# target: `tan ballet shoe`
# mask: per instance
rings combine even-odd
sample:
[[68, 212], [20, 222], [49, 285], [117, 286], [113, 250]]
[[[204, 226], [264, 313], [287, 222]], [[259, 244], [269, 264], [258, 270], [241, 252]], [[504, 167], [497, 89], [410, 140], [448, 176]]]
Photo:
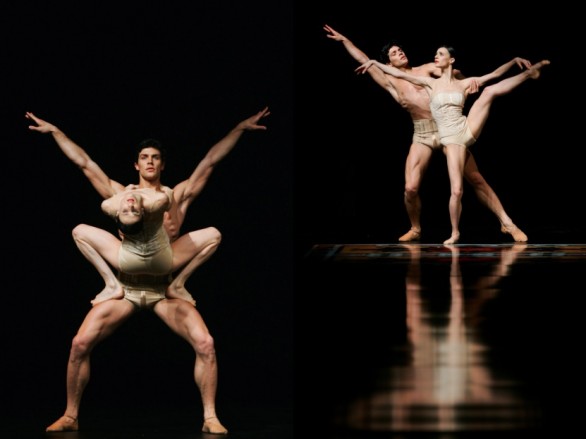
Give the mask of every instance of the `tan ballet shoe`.
[[405, 242], [416, 241], [420, 239], [421, 233], [420, 231], [417, 231], [411, 228], [408, 232], [399, 238], [399, 242]]
[[72, 431], [78, 431], [79, 427], [78, 424], [78, 420], [69, 416], [64, 415], [52, 424], [46, 428], [46, 432]]
[[222, 425], [217, 417], [215, 416], [204, 419], [204, 423], [202, 428], [202, 432], [206, 433], [215, 434], [227, 434], [228, 430]]

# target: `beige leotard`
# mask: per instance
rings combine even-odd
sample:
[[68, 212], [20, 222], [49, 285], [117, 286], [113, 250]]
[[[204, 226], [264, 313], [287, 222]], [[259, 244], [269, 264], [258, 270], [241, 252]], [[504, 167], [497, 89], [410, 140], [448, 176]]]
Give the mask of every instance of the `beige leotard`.
[[[136, 234], [124, 236], [119, 253], [119, 263], [120, 271], [127, 274], [134, 275], [142, 274], [155, 275], [162, 275], [169, 274], [172, 269], [172, 260], [173, 254], [169, 238], [163, 226], [163, 221], [164, 211], [145, 215], [143, 229]], [[172, 191], [167, 189], [166, 193], [169, 198], [169, 204], [172, 199]]]
[[463, 93], [458, 91], [451, 92], [440, 92], [432, 96], [430, 102], [430, 108], [433, 116], [437, 124], [440, 138], [440, 142], [444, 145], [453, 144], [461, 145], [467, 147], [477, 142], [469, 129], [466, 116], [462, 115], [465, 98]]

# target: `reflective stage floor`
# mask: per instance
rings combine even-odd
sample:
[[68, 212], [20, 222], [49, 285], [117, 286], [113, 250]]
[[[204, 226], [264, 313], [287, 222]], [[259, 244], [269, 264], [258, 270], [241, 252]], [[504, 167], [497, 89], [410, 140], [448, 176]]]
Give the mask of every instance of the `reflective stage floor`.
[[160, 400], [147, 409], [141, 401], [123, 408], [114, 401], [110, 406], [102, 402], [92, 407], [87, 407], [80, 421], [80, 430], [76, 432], [59, 432], [45, 433], [44, 428], [60, 416], [60, 412], [44, 410], [40, 412], [38, 408], [32, 408], [34, 417], [29, 410], [24, 409], [21, 415], [11, 416], [10, 420], [5, 421], [0, 437], [10, 439], [139, 439], [218, 439], [222, 438], [241, 439], [293, 439], [293, 417], [290, 405], [264, 405], [254, 401], [254, 395], [250, 395], [251, 403], [247, 405], [224, 403], [222, 407], [222, 419], [230, 432], [226, 435], [201, 433], [201, 406], [191, 407], [178, 404], [172, 405]]
[[[299, 392], [297, 413], [304, 411], [303, 422], [296, 414], [297, 425], [317, 425], [312, 437], [348, 439], [427, 437], [431, 438], [476, 437], [533, 437], [544, 432], [559, 437], [582, 427], [581, 397], [584, 393], [581, 353], [583, 344], [583, 275], [586, 269], [586, 244], [510, 244], [497, 244], [322, 244], [313, 246], [302, 259], [298, 291], [303, 291], [297, 306], [299, 334], [303, 327], [312, 333], [311, 341], [303, 340], [298, 351], [298, 384]], [[305, 383], [304, 376], [316, 377]]]

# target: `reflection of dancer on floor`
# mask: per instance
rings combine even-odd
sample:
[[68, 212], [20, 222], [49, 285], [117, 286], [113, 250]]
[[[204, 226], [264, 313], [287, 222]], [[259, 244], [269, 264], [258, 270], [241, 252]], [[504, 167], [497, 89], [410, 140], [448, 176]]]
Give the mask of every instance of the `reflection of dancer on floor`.
[[[410, 114], [414, 127], [413, 138], [405, 164], [405, 185], [404, 202], [411, 225], [410, 230], [398, 239], [402, 242], [419, 240], [421, 233], [421, 202], [419, 191], [423, 177], [429, 165], [433, 153], [441, 150], [445, 155], [445, 148], [440, 143], [436, 124], [432, 117], [429, 105], [429, 95], [424, 88], [402, 79], [397, 78], [376, 68], [371, 68], [366, 71], [376, 83], [389, 93], [396, 102]], [[465, 178], [471, 185], [480, 202], [497, 216], [503, 233], [510, 234], [516, 242], [525, 242], [528, 238], [513, 222], [504, 209], [499, 198], [480, 172], [472, 152], [467, 148], [463, 173]], [[383, 63], [415, 75], [429, 77], [438, 77], [442, 71], [432, 62], [419, 66], [411, 67], [402, 47], [396, 43], [387, 43], [381, 51], [380, 58]], [[367, 62], [369, 57], [356, 47], [352, 41], [326, 24], [324, 28], [328, 33], [327, 38], [342, 42], [348, 53], [359, 63]], [[464, 78], [459, 71], [453, 70], [457, 78]]]
[[[498, 294], [497, 283], [505, 277], [518, 256], [525, 250], [527, 244], [516, 244], [501, 250], [500, 259], [488, 275], [482, 277], [469, 288], [464, 286], [460, 266], [460, 249], [453, 245], [445, 246], [451, 252], [451, 263], [449, 277], [449, 311], [445, 314], [431, 311], [433, 298], [428, 299], [422, 298], [421, 268], [422, 247], [418, 244], [402, 244], [409, 252], [411, 257], [406, 276], [406, 323], [410, 362], [390, 369], [388, 382], [384, 384], [384, 390], [376, 391], [367, 401], [361, 400], [347, 412], [353, 427], [368, 429], [370, 425], [359, 425], [374, 420], [381, 406], [391, 410], [388, 429], [406, 431], [416, 429], [439, 431], [452, 431], [471, 426], [465, 417], [461, 417], [460, 409], [466, 404], [485, 404], [489, 409], [499, 405], [512, 407], [525, 404], [505, 391], [495, 392], [496, 384], [486, 361], [481, 356], [486, 350], [486, 345], [477, 338], [476, 329], [483, 306]], [[426, 406], [425, 418], [430, 421], [414, 423], [413, 419], [420, 419], [418, 411]], [[437, 298], [439, 292], [436, 281], [433, 297]]]
[[[374, 60], [368, 60], [355, 70], [360, 73], [365, 73], [370, 67], [375, 66], [386, 73], [425, 88], [430, 97], [430, 108], [437, 125], [441, 143], [445, 146], [451, 190], [449, 208], [452, 231], [450, 238], [444, 241], [444, 244], [454, 244], [460, 240], [459, 223], [462, 207], [461, 201], [463, 193], [463, 175], [465, 164], [467, 147], [476, 142], [487, 120], [491, 106], [496, 97], [507, 94], [526, 80], [539, 78], [542, 67], [551, 64], [547, 59], [532, 66], [530, 62], [521, 58], [515, 58], [492, 72], [482, 76], [457, 79], [455, 75], [453, 65], [455, 61], [453, 47], [438, 47], [435, 57], [435, 64], [441, 71], [439, 78], [417, 76]], [[515, 65], [527, 68], [523, 72], [486, 87], [472, 105], [466, 117], [462, 112], [473, 81], [481, 86], [501, 76]]]
[[[443, 319], [430, 319], [421, 296], [421, 279], [418, 272], [409, 270], [407, 278], [407, 325], [409, 338], [413, 352], [413, 382], [415, 386], [412, 404], [426, 400], [438, 406], [438, 430], [453, 428], [458, 422], [457, 410], [460, 403], [484, 403], [495, 404], [512, 402], [511, 397], [503, 394], [496, 395], [493, 390], [496, 385], [484, 360], [477, 356], [485, 351], [485, 345], [476, 338], [475, 326], [479, 319], [479, 314], [487, 300], [493, 299], [498, 291], [495, 286], [506, 275], [520, 253], [526, 248], [527, 244], [516, 244], [502, 249], [500, 259], [490, 274], [481, 277], [467, 290], [470, 294], [465, 297], [460, 262], [460, 248], [453, 245], [447, 246], [452, 255], [451, 259], [449, 284], [450, 292], [450, 307], [447, 316], [447, 326], [433, 324]], [[413, 257], [412, 264], [419, 266], [421, 257], [420, 248], [408, 247]], [[405, 393], [400, 391], [393, 400], [400, 406], [407, 399]]]
[[[500, 250], [500, 262], [494, 268], [490, 274], [481, 277], [468, 288], [475, 293], [471, 296], [473, 300], [467, 300], [465, 314], [469, 326], [476, 326], [482, 318], [481, 313], [485, 303], [496, 297], [500, 290], [497, 285], [502, 279], [508, 276], [512, 267], [528, 246], [526, 243], [516, 243], [511, 246], [503, 246]], [[453, 247], [457, 248], [457, 246], [446, 246], [449, 248]]]

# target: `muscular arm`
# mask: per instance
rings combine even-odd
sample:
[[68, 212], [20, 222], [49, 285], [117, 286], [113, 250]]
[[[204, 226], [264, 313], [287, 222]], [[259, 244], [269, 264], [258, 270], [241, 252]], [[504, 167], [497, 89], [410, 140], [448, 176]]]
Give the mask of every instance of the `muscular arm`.
[[[325, 25], [324, 30], [328, 31], [327, 37], [336, 41], [342, 42], [347, 52], [357, 61], [362, 64], [368, 61], [369, 57], [365, 53], [355, 46], [353, 42], [343, 35], [335, 30], [329, 25]], [[386, 78], [384, 73], [379, 69], [371, 68], [367, 71], [373, 79], [381, 86], [387, 90], [389, 86], [389, 82]]]
[[179, 215], [183, 218], [187, 208], [200, 193], [209, 179], [216, 165], [229, 154], [236, 145], [242, 134], [246, 131], [267, 130], [266, 126], [258, 124], [259, 120], [269, 115], [270, 111], [266, 107], [254, 115], [238, 123], [227, 135], [214, 145], [210, 149], [205, 156], [198, 164], [189, 178], [177, 184], [173, 190], [175, 202], [176, 202]]
[[29, 129], [35, 131], [42, 133], [50, 133], [62, 151], [84, 174], [100, 195], [105, 199], [110, 197], [116, 193], [121, 191], [125, 188], [119, 183], [110, 179], [104, 172], [90, 157], [83, 149], [69, 138], [57, 127], [37, 117], [32, 112], [27, 112], [25, 117], [35, 122], [37, 125], [29, 125]]

